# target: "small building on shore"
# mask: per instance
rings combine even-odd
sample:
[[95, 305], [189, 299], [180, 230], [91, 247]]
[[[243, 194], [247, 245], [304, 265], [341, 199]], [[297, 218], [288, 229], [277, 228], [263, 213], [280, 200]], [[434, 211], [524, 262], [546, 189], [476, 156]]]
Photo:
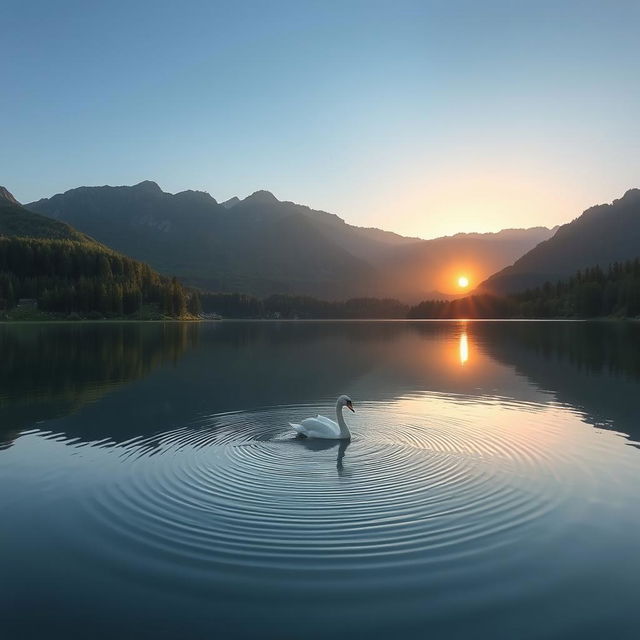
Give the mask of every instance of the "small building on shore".
[[18, 300], [17, 307], [19, 309], [25, 310], [30, 309], [37, 309], [38, 307], [37, 299], [27, 298], [21, 298]]

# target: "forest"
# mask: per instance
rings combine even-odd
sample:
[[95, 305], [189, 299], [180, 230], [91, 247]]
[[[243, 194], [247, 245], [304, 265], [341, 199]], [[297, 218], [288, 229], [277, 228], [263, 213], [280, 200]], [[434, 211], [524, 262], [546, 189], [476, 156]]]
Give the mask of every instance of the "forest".
[[202, 308], [205, 313], [214, 313], [223, 317], [238, 318], [326, 319], [355, 319], [360, 318], [401, 319], [406, 317], [409, 307], [395, 299], [357, 298], [337, 302], [327, 301], [305, 296], [285, 295], [273, 295], [263, 299], [242, 294], [224, 293], [201, 293]]
[[46, 239], [0, 236], [0, 311], [11, 311], [21, 299], [36, 299], [39, 310], [61, 314], [78, 314], [90, 317], [134, 316], [146, 308], [164, 316], [178, 318], [200, 313], [200, 301], [198, 292], [188, 290], [177, 281], [160, 275], [145, 264], [118, 254], [97, 243], [62, 239]]

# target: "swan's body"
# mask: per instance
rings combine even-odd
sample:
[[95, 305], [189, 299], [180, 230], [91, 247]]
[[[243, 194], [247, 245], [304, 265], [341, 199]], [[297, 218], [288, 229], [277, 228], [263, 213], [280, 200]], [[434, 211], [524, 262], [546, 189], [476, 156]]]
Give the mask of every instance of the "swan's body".
[[342, 395], [337, 399], [336, 406], [336, 410], [337, 422], [330, 419], [324, 416], [319, 415], [302, 420], [300, 424], [294, 423], [288, 423], [300, 436], [308, 438], [342, 440], [350, 440], [351, 434], [344, 420], [342, 412], [344, 406], [354, 411], [351, 400], [347, 395]]
[[316, 417], [312, 417], [302, 420], [300, 424], [290, 423], [293, 429], [303, 436], [309, 438], [332, 439], [347, 439], [351, 435], [342, 435], [339, 424], [325, 416], [317, 415]]

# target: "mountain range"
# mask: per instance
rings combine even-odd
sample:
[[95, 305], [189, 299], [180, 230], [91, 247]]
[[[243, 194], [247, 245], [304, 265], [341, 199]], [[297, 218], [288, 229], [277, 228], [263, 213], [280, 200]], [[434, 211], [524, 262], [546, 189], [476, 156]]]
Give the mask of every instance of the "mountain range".
[[148, 263], [161, 273], [178, 276], [184, 283], [215, 291], [241, 292], [261, 296], [277, 293], [305, 294], [328, 299], [340, 299], [356, 296], [394, 297], [411, 303], [429, 297], [451, 298], [456, 277], [461, 274], [469, 275], [475, 283], [505, 267], [554, 233], [544, 227], [505, 230], [486, 234], [462, 234], [430, 240], [406, 237], [382, 230], [351, 225], [336, 215], [279, 199], [267, 191], [257, 191], [243, 200], [235, 197], [220, 204], [206, 192], [188, 190], [174, 194], [164, 192], [155, 182], [145, 181], [133, 186], [81, 187], [25, 205], [31, 210], [65, 223], [122, 253]]
[[596, 266], [605, 267], [615, 262], [635, 259], [640, 256], [640, 189], [629, 189], [623, 197], [608, 204], [597, 205], [588, 209], [570, 223], [560, 226], [553, 236], [537, 245], [509, 266], [496, 273], [479, 285], [478, 291], [500, 294], [514, 293], [538, 286], [548, 281], [553, 282], [564, 279], [580, 270]]

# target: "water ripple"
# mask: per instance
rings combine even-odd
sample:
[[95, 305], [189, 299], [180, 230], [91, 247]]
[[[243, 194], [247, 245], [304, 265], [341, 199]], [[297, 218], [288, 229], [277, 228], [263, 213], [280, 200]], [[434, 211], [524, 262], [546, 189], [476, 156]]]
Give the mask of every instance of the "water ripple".
[[544, 440], [525, 429], [482, 426], [462, 409], [454, 419], [450, 413], [426, 415], [412, 399], [393, 407], [370, 404], [360, 405], [352, 442], [294, 440], [287, 421], [318, 412], [315, 406], [283, 406], [256, 411], [205, 416], [194, 424], [148, 438], [138, 438], [112, 448], [122, 466], [114, 481], [100, 485], [83, 500], [92, 522], [92, 540], [104, 538], [104, 554], [136, 554], [136, 561], [164, 558], [169, 565], [179, 563], [195, 572], [228, 571], [241, 565], [278, 569], [367, 569], [388, 565], [409, 565], [480, 560], [491, 550], [515, 546], [528, 534], [527, 525], [547, 520], [546, 536], [555, 535], [548, 526], [560, 527], [564, 519], [546, 517], [555, 512], [579, 509], [579, 503], [568, 498], [577, 481], [588, 487], [591, 473], [585, 464], [578, 479], [574, 473], [579, 460], [564, 464], [567, 451], [543, 446]]

